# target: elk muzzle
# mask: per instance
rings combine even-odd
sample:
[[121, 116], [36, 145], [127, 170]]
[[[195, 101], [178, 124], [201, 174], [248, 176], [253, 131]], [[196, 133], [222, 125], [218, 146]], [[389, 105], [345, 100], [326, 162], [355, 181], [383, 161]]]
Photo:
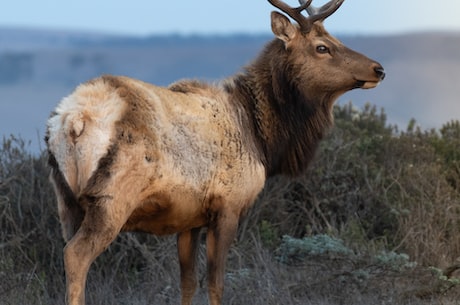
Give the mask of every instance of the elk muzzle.
[[356, 82], [355, 88], [366, 89], [371, 89], [376, 87], [381, 83], [379, 82], [383, 81], [386, 75], [384, 68], [379, 64], [375, 63], [373, 68], [374, 74], [373, 79], [363, 80], [358, 79]]

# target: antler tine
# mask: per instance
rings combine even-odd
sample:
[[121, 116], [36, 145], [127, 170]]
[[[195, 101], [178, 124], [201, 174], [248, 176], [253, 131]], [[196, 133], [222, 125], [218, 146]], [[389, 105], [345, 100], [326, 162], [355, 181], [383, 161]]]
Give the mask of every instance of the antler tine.
[[311, 28], [312, 24], [308, 17], [306, 17], [300, 13], [304, 10], [307, 9], [310, 4], [311, 4], [312, 0], [305, 0], [303, 4], [302, 2], [300, 7], [294, 8], [290, 6], [284, 2], [279, 0], [268, 0], [272, 5], [284, 12], [296, 21], [304, 32], [309, 32]]
[[[313, 23], [319, 20], [323, 21], [325, 19], [331, 15], [343, 4], [344, 0], [332, 0], [322, 6], [318, 8], [310, 5], [306, 7], [306, 9], [309, 15], [308, 19]], [[299, 0], [299, 2], [303, 7], [303, 4], [312, 2], [312, 0]]]
[[[311, 30], [313, 23], [317, 21], [322, 21], [331, 15], [343, 4], [344, 0], [334, 0], [330, 1], [322, 6], [318, 8], [311, 6], [312, 0], [299, 0], [301, 7], [294, 8], [290, 6], [284, 2], [280, 0], [268, 0], [271, 4], [286, 13], [298, 23], [302, 32], [307, 33]], [[307, 17], [301, 14], [302, 10], [307, 10], [309, 16]]]
[[301, 6], [305, 6], [306, 8], [307, 10], [308, 8], [308, 6], [309, 8], [313, 0], [299, 0], [299, 4], [300, 2]]

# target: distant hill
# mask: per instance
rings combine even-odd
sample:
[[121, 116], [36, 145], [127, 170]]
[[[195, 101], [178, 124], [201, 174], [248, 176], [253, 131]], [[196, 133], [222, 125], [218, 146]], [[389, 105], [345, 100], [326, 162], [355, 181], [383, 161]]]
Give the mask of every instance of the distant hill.
[[[0, 130], [3, 135], [19, 134], [26, 139], [31, 139], [35, 148], [44, 132], [44, 125], [48, 115], [62, 97], [70, 93], [77, 84], [102, 74], [126, 75], [164, 86], [180, 78], [195, 78], [211, 81], [221, 79], [238, 71], [253, 59], [267, 42], [272, 39], [272, 35], [188, 36], [172, 35], [168, 36], [132, 37], [87, 33], [0, 28]], [[359, 106], [368, 101], [384, 108], [388, 115], [388, 121], [404, 128], [412, 117], [424, 128], [439, 127], [450, 119], [460, 119], [460, 33], [417, 33], [397, 36], [380, 36], [376, 37], [352, 36], [338, 37], [347, 45], [382, 63], [387, 72], [387, 79], [376, 89], [367, 91], [357, 90], [346, 94], [339, 102], [351, 101]]]

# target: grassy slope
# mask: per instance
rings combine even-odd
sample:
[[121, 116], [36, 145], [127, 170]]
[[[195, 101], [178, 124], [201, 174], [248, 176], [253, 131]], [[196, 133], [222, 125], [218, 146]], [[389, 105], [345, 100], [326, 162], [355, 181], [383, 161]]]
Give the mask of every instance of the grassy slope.
[[[258, 201], [241, 224], [238, 238], [229, 255], [226, 281], [225, 304], [316, 304], [320, 305], [345, 304], [458, 304], [460, 290], [458, 270], [447, 277], [441, 272], [455, 263], [460, 254], [460, 156], [460, 127], [458, 122], [445, 125], [441, 130], [424, 132], [411, 127], [402, 133], [387, 125], [385, 115], [371, 107], [356, 111], [350, 104], [336, 110], [336, 126], [322, 146], [313, 165], [307, 174], [294, 180], [279, 178], [268, 182]], [[22, 139], [4, 139], [0, 152], [0, 304], [62, 304], [64, 300], [62, 253], [63, 245], [52, 191], [47, 179], [45, 153], [39, 157], [31, 156]], [[124, 233], [95, 262], [89, 275], [87, 292], [89, 304], [179, 304], [178, 268], [174, 237], [160, 238], [143, 234]], [[203, 250], [200, 256], [200, 287], [194, 304], [206, 304], [204, 269], [205, 260]]]

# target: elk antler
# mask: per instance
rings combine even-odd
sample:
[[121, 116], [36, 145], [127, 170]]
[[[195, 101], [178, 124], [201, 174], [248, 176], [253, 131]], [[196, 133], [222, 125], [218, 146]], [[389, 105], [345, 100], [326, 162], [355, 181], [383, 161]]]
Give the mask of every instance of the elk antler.
[[[298, 0], [301, 6], [296, 8], [291, 7], [284, 2], [279, 0], [268, 0], [271, 4], [286, 13], [298, 23], [302, 32], [306, 33], [310, 32], [313, 25], [316, 21], [322, 21], [334, 13], [342, 4], [345, 0], [332, 0], [320, 7], [315, 7], [311, 6], [312, 0]], [[302, 10], [307, 10], [309, 16], [307, 17], [301, 14]]]
[[318, 8], [310, 5], [312, 1], [313, 0], [299, 0], [299, 2], [302, 6], [306, 4], [307, 4], [306, 10], [310, 16], [310, 17], [313, 21], [314, 22], [320, 20], [322, 21], [331, 15], [343, 4], [344, 0], [334, 0], [329, 2]]

